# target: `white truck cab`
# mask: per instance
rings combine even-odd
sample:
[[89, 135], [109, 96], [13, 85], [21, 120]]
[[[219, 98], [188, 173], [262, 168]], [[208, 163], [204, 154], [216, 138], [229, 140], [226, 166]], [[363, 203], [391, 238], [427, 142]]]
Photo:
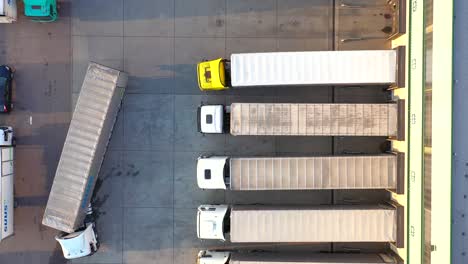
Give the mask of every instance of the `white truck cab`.
[[203, 250], [198, 253], [197, 260], [197, 264], [228, 264], [231, 253], [230, 252], [214, 251]]
[[59, 243], [62, 249], [64, 257], [67, 259], [74, 259], [90, 255], [97, 251], [98, 247], [98, 243], [97, 236], [95, 232], [95, 226], [93, 223], [89, 223], [84, 230], [79, 231], [69, 234], [63, 233], [55, 237], [55, 238]]
[[225, 125], [224, 121], [225, 111], [225, 107], [222, 105], [203, 105], [198, 108], [198, 116], [197, 120], [198, 124], [198, 130], [202, 133], [219, 134], [224, 132]]
[[13, 146], [15, 142], [14, 141], [13, 128], [8, 126], [0, 126], [0, 146]]
[[14, 231], [14, 150], [13, 146], [14, 142], [13, 127], [4, 126], [0, 126], [0, 160], [1, 164], [0, 169], [0, 202], [1, 218], [0, 241], [8, 237], [13, 235]]
[[228, 175], [229, 173], [229, 157], [225, 156], [207, 157], [198, 157], [197, 166], [197, 183], [200, 189], [228, 189], [229, 179]]
[[225, 240], [225, 231], [228, 227], [229, 223], [229, 206], [225, 205], [199, 205], [197, 212], [197, 234], [198, 238], [203, 239], [216, 239]]

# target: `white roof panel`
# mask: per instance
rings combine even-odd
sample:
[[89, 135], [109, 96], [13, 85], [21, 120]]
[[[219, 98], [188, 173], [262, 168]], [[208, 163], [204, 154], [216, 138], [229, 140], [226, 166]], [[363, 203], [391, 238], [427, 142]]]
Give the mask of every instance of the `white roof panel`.
[[231, 54], [231, 81], [233, 87], [252, 86], [302, 85], [313, 85], [334, 84], [338, 85], [361, 84], [388, 84], [395, 83], [396, 79], [397, 59], [397, 54], [395, 50], [375, 50], [367, 51], [326, 51], [255, 53]]
[[[261, 157], [231, 158], [230, 165], [231, 174], [230, 178], [232, 190], [290, 190], [325, 189], [397, 189], [397, 155], [363, 155], [311, 157]], [[222, 163], [218, 162], [218, 164], [225, 165]]]
[[233, 206], [231, 210], [231, 222], [230, 227], [231, 243], [248, 243], [279, 242], [290, 243], [313, 242], [395, 242], [397, 238], [397, 215], [395, 207], [383, 206], [323, 206], [307, 208], [247, 206]]

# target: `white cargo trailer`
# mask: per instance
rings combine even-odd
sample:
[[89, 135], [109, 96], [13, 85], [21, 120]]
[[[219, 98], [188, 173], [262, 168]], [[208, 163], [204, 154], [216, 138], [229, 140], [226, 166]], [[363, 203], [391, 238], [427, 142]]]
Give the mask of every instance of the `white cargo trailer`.
[[197, 163], [197, 182], [199, 187], [203, 189], [227, 189], [237, 191], [282, 190], [310, 190], [333, 189], [387, 189], [399, 193], [404, 193], [404, 153], [396, 154], [368, 155], [327, 156], [311, 157], [233, 157], [223, 156], [199, 157]]
[[12, 23], [16, 21], [17, 19], [17, 5], [16, 0], [0, 0], [0, 23]]
[[234, 103], [227, 107], [220, 105], [203, 105], [198, 108], [198, 128], [201, 133], [221, 133], [230, 132], [233, 136], [244, 135], [317, 136], [383, 136], [400, 140], [404, 140], [405, 116], [404, 100], [399, 100], [394, 103], [370, 104], [307, 104], [285, 103]]
[[0, 233], [0, 242], [6, 238], [13, 235], [14, 231], [14, 139], [12, 127], [2, 126], [0, 129], [0, 160], [1, 164], [0, 169], [0, 193], [1, 219], [2, 223]]
[[286, 252], [242, 252], [214, 251], [204, 250], [199, 252], [197, 259], [197, 264], [323, 264], [345, 264], [349, 263], [372, 264], [404, 264], [401, 258], [395, 254], [390, 252], [388, 253], [307, 253], [307, 254], [295, 252], [296, 253]]
[[363, 50], [341, 51], [318, 51], [284, 52], [254, 53], [232, 54], [230, 60], [218, 59], [199, 63], [197, 67], [199, 86], [201, 90], [223, 90], [229, 87], [281, 86], [326, 85], [392, 85], [396, 87], [404, 87], [405, 76], [405, 48], [401, 46], [394, 50]]
[[[47, 204], [42, 222], [45, 225], [69, 234], [63, 234], [57, 238], [63, 249], [66, 258], [74, 258], [83, 256], [95, 250], [97, 242], [94, 235], [80, 235], [89, 232], [89, 225], [85, 226], [84, 222], [85, 216], [89, 213], [88, 208], [94, 187], [119, 110], [127, 81], [127, 75], [123, 72], [94, 63], [90, 63], [78, 98], [59, 162]], [[73, 248], [63, 248], [73, 245]]]
[[229, 240], [234, 243], [308, 243], [331, 242], [385, 242], [394, 243], [398, 247], [403, 246], [404, 213], [402, 207], [397, 205], [358, 205], [340, 206], [336, 205], [307, 207], [256, 206], [201, 205], [198, 209], [197, 216], [197, 234], [200, 239], [210, 239]]

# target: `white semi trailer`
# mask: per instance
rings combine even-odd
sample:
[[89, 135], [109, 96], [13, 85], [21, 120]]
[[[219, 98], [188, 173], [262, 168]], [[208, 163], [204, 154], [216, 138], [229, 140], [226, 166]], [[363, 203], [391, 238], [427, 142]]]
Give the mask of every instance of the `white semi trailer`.
[[254, 157], [202, 156], [197, 159], [197, 182], [199, 187], [203, 189], [227, 189], [237, 191], [282, 190], [308, 190], [331, 189], [387, 189], [402, 194], [404, 190], [404, 153], [396, 154], [368, 155], [327, 156], [320, 157]]
[[197, 67], [198, 81], [201, 90], [223, 90], [233, 87], [281, 86], [320, 85], [391, 85], [395, 87], [404, 87], [405, 73], [405, 48], [401, 46], [394, 50], [364, 50], [342, 51], [313, 51], [291, 52], [249, 53], [232, 54], [229, 60], [221, 58], [214, 60], [200, 62]]
[[16, 21], [17, 19], [17, 5], [16, 0], [0, 0], [0, 23], [12, 23]]
[[0, 160], [1, 164], [0, 169], [0, 201], [1, 219], [0, 242], [4, 239], [14, 234], [14, 143], [14, 136], [12, 127], [4, 126], [0, 126]]
[[280, 252], [259, 252], [257, 253], [245, 252], [213, 251], [203, 250], [199, 252], [197, 259], [197, 264], [345, 264], [349, 263], [372, 264], [403, 264], [402, 259], [395, 254], [390, 252], [388, 253], [313, 253], [312, 254]]
[[94, 187], [120, 107], [127, 81], [127, 75], [123, 72], [90, 62], [76, 105], [61, 155], [49, 197], [42, 222], [45, 225], [64, 232], [55, 238], [61, 245], [65, 258], [70, 259], [89, 255], [97, 250], [98, 243], [94, 228], [94, 222], [84, 220], [90, 213], [89, 206]]
[[234, 136], [245, 135], [297, 136], [383, 136], [399, 140], [404, 140], [405, 117], [404, 99], [393, 103], [373, 104], [308, 104], [286, 103], [234, 103], [229, 106], [217, 105], [201, 105], [198, 109], [198, 130], [202, 133], [229, 133]]
[[197, 216], [197, 234], [200, 239], [206, 239], [229, 240], [234, 243], [308, 243], [331, 242], [384, 242], [393, 243], [398, 247], [403, 246], [404, 213], [402, 206], [390, 205], [338, 205], [306, 207], [278, 206], [254, 206], [202, 205], [198, 207]]

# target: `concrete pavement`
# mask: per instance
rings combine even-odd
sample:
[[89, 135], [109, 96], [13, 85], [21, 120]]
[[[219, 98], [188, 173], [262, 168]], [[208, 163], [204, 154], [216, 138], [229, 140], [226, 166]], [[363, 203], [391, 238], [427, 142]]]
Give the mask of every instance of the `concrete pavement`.
[[[329, 87], [265, 88], [209, 93], [201, 93], [197, 86], [195, 66], [199, 60], [228, 56], [234, 52], [287, 51], [311, 50], [353, 49], [355, 44], [341, 44], [337, 39], [355, 34], [382, 34], [379, 30], [385, 23], [378, 10], [370, 11], [376, 22], [370, 27], [359, 23], [359, 13], [334, 8], [331, 1], [281, 0], [82, 0], [61, 3], [59, 22], [51, 24], [33, 24], [21, 16], [17, 24], [0, 26], [1, 62], [11, 64], [17, 68], [14, 113], [0, 117], [1, 122], [14, 125], [18, 138], [16, 161], [16, 195], [18, 206], [15, 211], [15, 235], [0, 244], [0, 263], [65, 263], [53, 237], [56, 232], [41, 225], [42, 215], [67, 129], [73, 106], [79, 92], [88, 61], [93, 61], [128, 72], [130, 76], [128, 87], [101, 172], [94, 200], [98, 215], [97, 223], [101, 244], [100, 251], [93, 256], [76, 260], [71, 263], [162, 263], [166, 264], [193, 263], [198, 249], [208, 247], [230, 247], [225, 242], [199, 241], [196, 237], [196, 207], [203, 203], [326, 204], [357, 200], [363, 202], [387, 199], [386, 192], [276, 192], [242, 193], [200, 190], [196, 187], [195, 172], [196, 158], [201, 154], [260, 155], [310, 155], [355, 152], [378, 153], [385, 139], [310, 137], [234, 137], [227, 135], [200, 135], [196, 130], [196, 107], [201, 103], [264, 102], [383, 102], [387, 96], [381, 87], [356, 87], [351, 90]], [[374, 40], [363, 43], [373, 49], [385, 47], [385, 41]], [[307, 250], [330, 250], [330, 244], [307, 246]], [[351, 23], [354, 27], [337, 33], [336, 28]]]

